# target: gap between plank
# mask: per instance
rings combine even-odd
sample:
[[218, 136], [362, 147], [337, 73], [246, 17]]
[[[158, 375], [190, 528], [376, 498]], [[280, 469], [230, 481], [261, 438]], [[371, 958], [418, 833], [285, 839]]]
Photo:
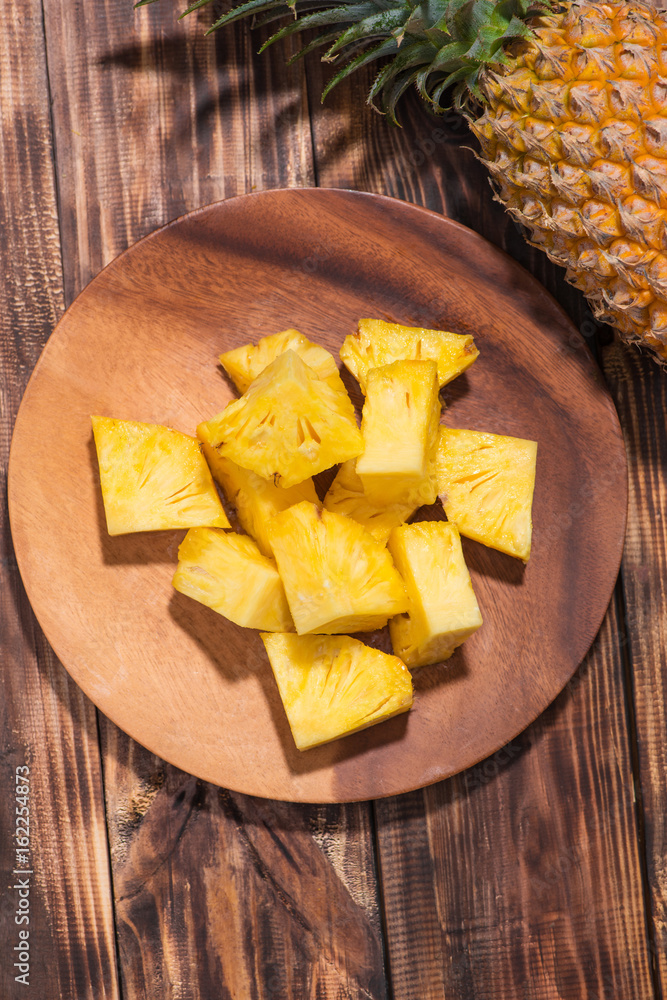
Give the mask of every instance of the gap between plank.
[[119, 1000], [124, 1000], [122, 973], [120, 958], [120, 946], [118, 934], [118, 925], [114, 884], [114, 875], [111, 857], [108, 820], [107, 815], [107, 803], [104, 760], [100, 722], [100, 711], [95, 706], [95, 713], [98, 749], [100, 758], [100, 777], [107, 846], [107, 860], [109, 876], [109, 882], [111, 889], [111, 909], [113, 920], [115, 964], [118, 987], [118, 994]]
[[650, 972], [655, 1000], [664, 1000], [657, 962], [656, 932], [653, 914], [646, 845], [645, 816], [642, 790], [635, 702], [632, 655], [630, 648], [623, 577], [623, 571], [621, 567], [614, 596], [618, 620], [622, 627], [622, 640], [619, 644], [624, 678], [627, 727], [629, 736], [630, 761], [633, 784], [635, 819], [637, 831], [639, 860], [645, 916]]
[[63, 302], [66, 309], [69, 304], [66, 299], [65, 290], [65, 272], [63, 252], [63, 236], [61, 222], [61, 199], [57, 163], [57, 151], [56, 134], [53, 110], [53, 95], [51, 81], [51, 73], [50, 69], [44, 0], [40, 0], [40, 6], [42, 25], [42, 31], [44, 43], [44, 55], [49, 123], [51, 135], [51, 161], [52, 167], [59, 241], [59, 254], [61, 265], [61, 285], [63, 292]]
[[396, 1000], [391, 971], [388, 946], [389, 940], [382, 869], [381, 853], [379, 841], [376, 807], [376, 800], [371, 800], [370, 805], [370, 820], [373, 849], [375, 875], [379, 908], [382, 954], [387, 1000]]
[[[63, 252], [63, 235], [61, 222], [62, 206], [58, 172], [57, 142], [53, 110], [53, 96], [49, 58], [49, 51], [44, 0], [41, 0], [40, 5], [44, 51], [49, 122], [51, 135], [51, 162], [52, 166], [59, 242], [59, 254], [61, 265], [61, 284], [65, 309], [69, 306], [65, 293], [65, 270]], [[120, 961], [117, 918], [113, 885], [113, 871], [111, 862], [106, 799], [104, 763], [99, 720], [99, 710], [94, 705], [96, 725], [101, 795], [107, 846], [107, 861], [111, 899], [110, 903], [113, 922], [113, 941], [118, 1000], [124, 1000]], [[61, 669], [66, 669], [61, 664]]]

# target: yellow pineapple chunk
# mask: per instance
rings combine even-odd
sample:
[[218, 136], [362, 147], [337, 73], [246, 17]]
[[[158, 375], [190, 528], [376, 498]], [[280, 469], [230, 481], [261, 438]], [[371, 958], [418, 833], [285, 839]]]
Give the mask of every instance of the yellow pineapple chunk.
[[356, 470], [368, 499], [379, 504], [432, 504], [437, 496], [435, 467], [440, 411], [436, 363], [428, 361], [399, 361], [369, 371], [366, 396], [362, 416], [363, 454], [356, 462]]
[[289, 329], [260, 339], [256, 345], [248, 344], [220, 355], [220, 361], [240, 393], [245, 393], [254, 379], [280, 354], [288, 350], [294, 350], [307, 365], [315, 371], [318, 377], [328, 382], [335, 389], [344, 389], [336, 363], [332, 355], [325, 349], [309, 340], [296, 329]]
[[457, 525], [461, 534], [527, 562], [530, 555], [532, 529], [531, 512], [535, 478], [537, 445], [535, 441], [475, 431], [441, 427], [437, 458], [438, 491], [448, 519]]
[[297, 632], [327, 634], [373, 630], [384, 626], [388, 618], [408, 609], [405, 588], [386, 548], [378, 542], [360, 525], [346, 516], [319, 509], [314, 503], [302, 502], [275, 516], [269, 524], [269, 537]]
[[231, 402], [220, 414], [208, 422], [208, 434], [211, 445], [224, 457], [264, 478], [273, 478], [278, 486], [289, 488], [338, 463], [357, 456], [363, 449], [363, 440], [356, 423], [352, 404], [345, 390], [336, 390], [323, 380], [291, 349], [278, 356], [254, 381], [244, 396]]
[[301, 501], [319, 502], [312, 478], [289, 488], [277, 487], [272, 480], [262, 478], [250, 470], [242, 468], [227, 458], [222, 457], [212, 445], [210, 424], [203, 423], [196, 429], [203, 451], [215, 479], [222, 488], [228, 500], [235, 506], [240, 524], [255, 540], [261, 552], [267, 556], [273, 556], [267, 528], [270, 520], [274, 515]]
[[393, 650], [411, 669], [445, 660], [451, 656], [454, 650], [481, 626], [482, 620], [462, 551], [459, 533], [455, 525], [447, 522], [428, 521], [404, 525], [393, 530], [389, 538], [388, 547], [405, 584], [409, 600], [408, 613], [393, 618], [389, 624]]
[[262, 638], [268, 655], [296, 746], [300, 750], [308, 749], [371, 726], [408, 710], [412, 704], [412, 680], [409, 672], [399, 658], [369, 647], [348, 636], [306, 636], [263, 634]]
[[230, 527], [210, 472], [196, 440], [185, 434], [160, 425], [93, 416], [92, 424], [99, 465], [101, 487], [109, 535], [152, 530], [169, 530], [199, 526]]
[[178, 550], [179, 563], [172, 582], [176, 590], [194, 599], [241, 626], [279, 632], [293, 631], [293, 624], [280, 578], [274, 560], [262, 555], [254, 541], [249, 537], [217, 529], [195, 528], [189, 530]]
[[417, 504], [381, 504], [370, 501], [364, 492], [363, 485], [355, 469], [355, 459], [342, 464], [324, 499], [324, 506], [327, 510], [348, 516], [362, 525], [380, 544], [385, 544], [392, 529], [405, 522], [416, 510]]
[[352, 375], [359, 381], [362, 391], [366, 391], [368, 371], [373, 368], [383, 366], [399, 360], [434, 360], [437, 364], [439, 388], [447, 384], [473, 364], [479, 354], [472, 336], [436, 330], [407, 327], [397, 324], [374, 319], [360, 319], [358, 327], [358, 332], [346, 338], [340, 351], [341, 358]]

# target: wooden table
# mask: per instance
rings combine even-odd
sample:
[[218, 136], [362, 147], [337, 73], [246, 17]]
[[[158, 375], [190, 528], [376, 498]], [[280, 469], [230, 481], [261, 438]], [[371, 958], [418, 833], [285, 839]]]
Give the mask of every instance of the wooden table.
[[[5, 0], [0, 16], [0, 416], [3, 490], [12, 425], [27, 379], [53, 327], [71, 300], [106, 263], [143, 235], [184, 212], [231, 195], [269, 187], [323, 185], [380, 192], [428, 206], [468, 225], [510, 252], [546, 285], [593, 344], [623, 425], [631, 474], [628, 533], [621, 575], [608, 615], [590, 653], [562, 695], [528, 730], [493, 757], [449, 781], [404, 796], [356, 805], [300, 806], [255, 799], [207, 785], [150, 755], [97, 712], [53, 656], [30, 610], [14, 560], [4, 499], [0, 572], [1, 727], [0, 890], [0, 997], [166, 999], [353, 1000], [647, 1000], [667, 993], [667, 789], [666, 785], [667, 687], [667, 490], [665, 486], [667, 378], [651, 360], [618, 344], [541, 253], [530, 250], [493, 198], [464, 126], [452, 116], [433, 120], [412, 97], [404, 105], [401, 131], [364, 107], [364, 74], [318, 104], [326, 72], [316, 58], [286, 70], [284, 45], [257, 58], [260, 37], [244, 27], [205, 39], [209, 8], [179, 24], [170, 0], [135, 13], [129, 0]], [[30, 778], [30, 876], [16, 876], [16, 775]], [[16, 980], [15, 960], [29, 933], [29, 988]]]

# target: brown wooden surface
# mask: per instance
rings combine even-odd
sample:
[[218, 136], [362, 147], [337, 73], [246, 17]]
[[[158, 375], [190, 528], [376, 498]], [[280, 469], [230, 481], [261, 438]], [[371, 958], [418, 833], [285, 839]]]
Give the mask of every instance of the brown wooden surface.
[[[316, 183], [389, 193], [445, 212], [507, 249], [553, 291], [585, 335], [597, 333], [602, 366], [618, 405], [630, 463], [630, 518], [623, 570], [614, 607], [586, 662], [551, 709], [505, 750], [452, 781], [372, 806], [287, 806], [220, 793], [157, 761], [94, 711], [49, 652], [36, 626], [18, 578], [3, 504], [0, 633], [3, 805], [0, 811], [0, 858], [5, 886], [13, 885], [14, 768], [28, 759], [34, 779], [31, 989], [46, 999], [89, 997], [385, 997], [407, 1000], [658, 998], [665, 992], [667, 866], [665, 862], [665, 431], [666, 382], [651, 361], [611, 343], [546, 258], [528, 248], [491, 197], [482, 169], [465, 149], [471, 139], [452, 123], [431, 119], [410, 97], [400, 133], [363, 107], [365, 79], [346, 85], [320, 110], [318, 94], [323, 72], [316, 60], [290, 71], [282, 69], [283, 49], [256, 59], [257, 40], [241, 29], [210, 41], [200, 36], [209, 15], [178, 24], [168, 0], [135, 15], [126, 1], [18, 4], [10, 0], [0, 14], [0, 264], [1, 436], [3, 479], [13, 421], [24, 385], [48, 334], [73, 295], [115, 254], [164, 221], [218, 198], [256, 188]], [[16, 891], [2, 888], [0, 996], [14, 998], [30, 992], [11, 978]]]

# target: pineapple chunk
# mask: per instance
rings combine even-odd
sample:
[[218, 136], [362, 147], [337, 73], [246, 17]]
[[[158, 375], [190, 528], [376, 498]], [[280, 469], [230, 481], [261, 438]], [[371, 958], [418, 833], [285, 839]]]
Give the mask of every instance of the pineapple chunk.
[[398, 658], [369, 647], [349, 636], [306, 636], [263, 634], [262, 638], [268, 655], [296, 746], [300, 750], [308, 749], [371, 726], [408, 710], [412, 704], [412, 681], [408, 670]]
[[435, 465], [440, 414], [436, 363], [429, 361], [398, 361], [383, 367], [371, 369], [368, 374], [367, 393], [362, 416], [363, 454], [356, 463], [356, 470], [368, 499], [381, 505], [399, 503], [416, 506], [434, 503], [437, 496]]
[[263, 554], [270, 557], [272, 553], [267, 527], [270, 520], [274, 515], [301, 501], [319, 502], [312, 478], [287, 489], [275, 485], [273, 481], [262, 478], [252, 471], [242, 468], [227, 458], [222, 457], [213, 446], [209, 424], [203, 423], [196, 429], [203, 451], [215, 479], [223, 489], [229, 501], [235, 505], [240, 524], [254, 539]]
[[460, 534], [527, 562], [530, 555], [532, 530], [531, 511], [535, 479], [537, 445], [535, 441], [481, 432], [441, 427], [437, 458], [438, 491], [448, 519], [457, 524]]
[[361, 524], [380, 544], [386, 544], [391, 530], [409, 519], [416, 509], [416, 504], [404, 504], [398, 503], [385, 505], [371, 502], [365, 494], [361, 480], [355, 470], [355, 459], [342, 464], [324, 499], [324, 509], [340, 514], [344, 514]]
[[404, 586], [387, 550], [361, 526], [346, 516], [319, 509], [315, 504], [303, 502], [275, 516], [269, 524], [270, 540], [297, 632], [333, 634], [354, 631], [370, 631], [384, 626], [390, 617], [407, 609], [407, 599]]
[[189, 530], [178, 550], [179, 563], [172, 582], [176, 590], [194, 599], [241, 626], [279, 632], [293, 631], [293, 624], [280, 578], [274, 561], [261, 554], [258, 548], [251, 538], [218, 529], [196, 528]]
[[393, 650], [411, 669], [445, 660], [451, 656], [454, 650], [481, 626], [482, 620], [462, 551], [459, 533], [455, 524], [431, 521], [404, 525], [393, 530], [389, 539], [388, 546], [405, 584], [409, 599], [408, 612], [391, 620], [389, 624]]
[[308, 340], [305, 336], [295, 329], [289, 329], [260, 339], [256, 345], [248, 344], [220, 355], [220, 361], [240, 393], [245, 393], [254, 379], [280, 354], [288, 350], [294, 350], [307, 365], [315, 371], [318, 377], [328, 382], [332, 388], [345, 391], [336, 363], [332, 355], [324, 348]]
[[352, 375], [359, 381], [362, 391], [366, 392], [367, 376], [370, 369], [383, 366], [398, 360], [432, 360], [437, 363], [439, 388], [447, 384], [473, 364], [479, 353], [471, 335], [462, 335], [443, 331], [408, 327], [375, 319], [360, 319], [358, 327], [358, 332], [346, 338], [340, 351], [341, 358]]
[[275, 482], [284, 488], [289, 488], [338, 463], [357, 456], [363, 449], [363, 440], [356, 423], [352, 404], [346, 392], [333, 389], [328, 383], [319, 379], [314, 371], [292, 350], [287, 350], [276, 358], [254, 381], [244, 396], [232, 402], [217, 416], [208, 422], [208, 435], [212, 446], [223, 456], [267, 479], [275, 477]]
[[102, 493], [109, 535], [152, 530], [169, 530], [199, 526], [230, 527], [210, 472], [196, 440], [188, 435], [159, 425], [92, 416], [91, 420], [98, 459]]

